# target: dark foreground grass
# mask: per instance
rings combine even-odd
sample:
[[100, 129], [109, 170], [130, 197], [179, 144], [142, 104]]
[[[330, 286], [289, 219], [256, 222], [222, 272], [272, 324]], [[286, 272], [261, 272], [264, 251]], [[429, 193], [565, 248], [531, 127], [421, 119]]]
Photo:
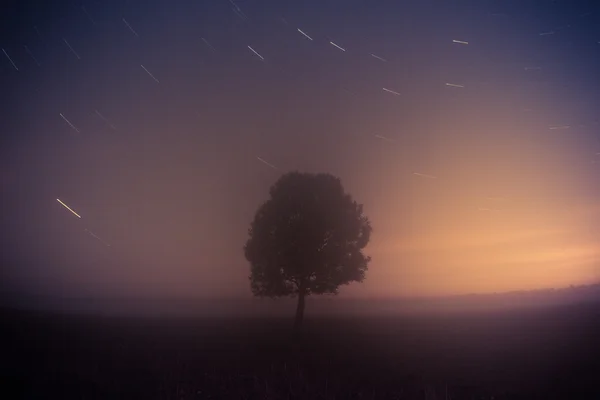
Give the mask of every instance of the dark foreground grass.
[[291, 319], [264, 318], [232, 319], [172, 318], [148, 319], [71, 316], [5, 311], [3, 315], [3, 337], [1, 398], [16, 399], [357, 399], [600, 399], [600, 367], [598, 345], [600, 338], [600, 314], [594, 306], [571, 306], [539, 310], [448, 315], [326, 318], [307, 319], [302, 339], [295, 339], [290, 335]]

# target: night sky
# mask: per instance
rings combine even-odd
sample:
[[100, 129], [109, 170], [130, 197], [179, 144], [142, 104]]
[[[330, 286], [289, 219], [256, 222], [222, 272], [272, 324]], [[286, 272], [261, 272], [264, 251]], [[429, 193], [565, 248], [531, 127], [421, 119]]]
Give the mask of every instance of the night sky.
[[499, 292], [590, 283], [600, 281], [600, 124], [600, 14], [592, 1], [470, 1], [181, 0], [52, 2], [27, 0], [7, 2], [1, 10], [0, 83], [2, 89], [0, 177], [1, 205], [2, 292], [14, 296], [250, 297], [249, 268], [242, 251], [255, 210], [267, 197], [269, 188], [285, 171], [332, 172], [364, 208], [375, 230], [366, 252], [373, 257], [365, 282], [342, 288], [341, 296], [393, 296]]

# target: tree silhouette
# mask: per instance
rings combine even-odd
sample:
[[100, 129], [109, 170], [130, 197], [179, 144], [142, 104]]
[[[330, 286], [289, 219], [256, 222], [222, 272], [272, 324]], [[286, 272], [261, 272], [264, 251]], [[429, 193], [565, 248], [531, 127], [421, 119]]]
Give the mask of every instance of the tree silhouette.
[[294, 326], [298, 331], [303, 321], [306, 296], [313, 294], [337, 294], [339, 286], [355, 281], [363, 282], [370, 258], [360, 251], [368, 244], [372, 229], [368, 218], [363, 215], [363, 206], [357, 203], [344, 190], [339, 178], [329, 174], [318, 174], [291, 172], [282, 176], [270, 189], [270, 198], [258, 208], [249, 230], [249, 238], [244, 248], [245, 256], [251, 266], [250, 278], [252, 291], [255, 296], [268, 297], [297, 296], [298, 300]]

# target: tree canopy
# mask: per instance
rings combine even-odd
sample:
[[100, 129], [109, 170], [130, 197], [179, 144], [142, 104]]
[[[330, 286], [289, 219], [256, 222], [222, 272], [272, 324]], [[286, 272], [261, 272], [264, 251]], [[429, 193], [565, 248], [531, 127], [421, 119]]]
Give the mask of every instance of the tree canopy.
[[363, 207], [344, 191], [340, 179], [330, 174], [321, 173], [317, 174], [296, 172], [291, 172], [282, 176], [270, 189], [270, 198], [258, 208], [249, 230], [249, 238], [244, 248], [245, 256], [251, 267], [250, 281], [253, 295], [264, 297], [277, 297], [297, 295], [299, 299], [296, 320], [298, 326], [302, 319], [304, 308], [304, 297], [313, 294], [337, 294], [339, 286], [364, 280], [370, 259], [361, 252], [369, 242], [372, 229], [369, 220], [363, 213]]

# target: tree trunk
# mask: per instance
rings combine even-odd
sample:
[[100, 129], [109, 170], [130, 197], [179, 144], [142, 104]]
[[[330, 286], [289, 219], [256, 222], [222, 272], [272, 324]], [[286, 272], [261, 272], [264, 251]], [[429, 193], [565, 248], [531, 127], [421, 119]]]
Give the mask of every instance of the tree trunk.
[[303, 287], [300, 287], [298, 293], [298, 301], [297, 306], [294, 327], [294, 331], [298, 333], [301, 329], [302, 324], [304, 315], [305, 303], [305, 291]]

